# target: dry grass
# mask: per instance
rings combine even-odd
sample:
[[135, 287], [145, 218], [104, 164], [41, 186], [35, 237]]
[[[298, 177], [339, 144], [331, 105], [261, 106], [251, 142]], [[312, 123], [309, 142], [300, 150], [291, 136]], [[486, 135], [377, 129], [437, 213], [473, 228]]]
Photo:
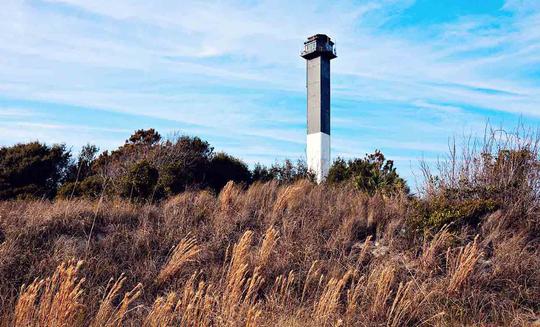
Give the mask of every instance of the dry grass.
[[255, 269], [250, 275], [249, 262], [249, 258], [253, 236], [253, 232], [247, 230], [241, 238], [238, 243], [233, 246], [231, 259], [227, 271], [222, 288], [223, 292], [220, 305], [221, 309], [220, 323], [224, 325], [235, 325], [240, 321], [247, 325], [252, 324], [260, 316], [260, 312], [257, 301], [257, 293], [264, 280], [258, 273], [259, 269]]
[[343, 290], [346, 285], [355, 273], [354, 271], [348, 271], [340, 278], [331, 278], [327, 283], [320, 297], [316, 302], [312, 313], [319, 325], [327, 325], [330, 321], [334, 320], [339, 312], [341, 301], [340, 301]]
[[201, 251], [200, 247], [197, 244], [195, 239], [188, 236], [180, 241], [178, 245], [173, 248], [171, 256], [165, 265], [160, 272], [157, 278], [157, 282], [160, 284], [163, 283], [171, 278], [180, 271], [183, 266], [189, 262], [194, 261], [197, 256]]
[[447, 247], [451, 238], [451, 233], [448, 232], [448, 228], [446, 226], [440, 231], [430, 240], [426, 238], [422, 247], [422, 254], [420, 259], [421, 267], [428, 273], [432, 273], [440, 270], [439, 261], [439, 257], [441, 250], [447, 249]]
[[459, 249], [456, 255], [452, 256], [452, 252], [450, 247], [447, 252], [448, 276], [448, 283], [447, 290], [450, 294], [454, 294], [460, 291], [461, 289], [469, 279], [477, 263], [483, 254], [479, 249], [477, 241], [478, 237], [475, 237], [474, 241]]
[[81, 324], [82, 320], [83, 305], [81, 299], [83, 291], [81, 286], [85, 279], [78, 279], [77, 275], [83, 262], [79, 261], [60, 265], [55, 272], [52, 277], [42, 280], [37, 280], [26, 286], [22, 286], [20, 295], [15, 306], [14, 313], [14, 325], [19, 326], [72, 326]]
[[172, 325], [189, 326], [211, 326], [215, 318], [217, 303], [217, 298], [212, 287], [207, 285], [202, 281], [197, 283], [198, 274], [193, 274], [179, 293], [173, 292], [157, 298], [144, 320], [144, 326], [168, 326]]
[[293, 286], [296, 281], [296, 277], [294, 271], [290, 271], [288, 275], [281, 275], [277, 277], [271, 290], [268, 295], [267, 304], [271, 307], [276, 310], [285, 310], [288, 304], [292, 299]]
[[141, 295], [142, 289], [142, 284], [139, 284], [129, 292], [125, 293], [122, 299], [118, 305], [115, 305], [115, 299], [119, 297], [126, 279], [123, 275], [118, 279], [117, 279], [107, 293], [105, 297], [101, 302], [97, 313], [91, 324], [92, 327], [104, 326], [111, 327], [121, 326], [131, 304]]
[[[290, 186], [280, 186], [274, 183], [258, 184], [244, 190], [230, 183], [218, 197], [205, 192], [188, 192], [158, 205], [136, 205], [114, 200], [101, 203], [76, 200], [52, 202], [0, 202], [0, 229], [6, 238], [0, 246], [0, 288], [2, 326], [339, 326], [530, 325], [536, 319], [540, 305], [540, 262], [539, 239], [534, 230], [504, 223], [514, 216], [515, 201], [495, 214], [480, 218], [479, 225], [444, 229], [432, 234], [419, 234], [409, 230], [406, 220], [412, 209], [406, 197], [369, 197], [346, 187], [329, 187], [300, 182]], [[538, 211], [519, 212], [527, 222], [533, 221]]]
[[388, 304], [391, 296], [392, 288], [395, 278], [395, 271], [393, 267], [389, 266], [385, 266], [380, 271], [374, 270], [370, 275], [367, 282], [368, 284], [368, 291], [371, 290], [370, 299], [371, 297], [371, 307], [370, 314], [374, 317], [380, 318], [385, 315]]
[[266, 266], [274, 250], [274, 248], [279, 238], [278, 233], [273, 227], [269, 227], [266, 231], [263, 238], [259, 252], [257, 265], [260, 267]]

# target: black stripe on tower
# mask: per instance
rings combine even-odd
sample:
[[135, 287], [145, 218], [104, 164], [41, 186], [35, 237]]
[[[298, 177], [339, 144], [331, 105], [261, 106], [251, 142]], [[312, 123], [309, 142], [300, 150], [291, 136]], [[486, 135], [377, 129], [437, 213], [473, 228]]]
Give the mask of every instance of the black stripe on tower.
[[321, 108], [320, 110], [321, 132], [330, 135], [330, 79], [330, 59], [323, 57], [321, 57], [321, 105], [320, 103]]
[[308, 117], [308, 134], [317, 133], [321, 132], [330, 135], [330, 59], [320, 56], [307, 61], [307, 87], [308, 99], [307, 103]]

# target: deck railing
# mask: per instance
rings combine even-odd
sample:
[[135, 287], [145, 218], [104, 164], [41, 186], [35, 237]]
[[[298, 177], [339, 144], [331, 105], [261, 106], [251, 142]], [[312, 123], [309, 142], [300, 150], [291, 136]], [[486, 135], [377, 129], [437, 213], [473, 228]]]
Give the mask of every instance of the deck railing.
[[305, 55], [314, 52], [318, 51], [319, 52], [330, 52], [335, 55], [337, 56], [337, 54], [335, 46], [328, 44], [316, 46], [315, 47], [313, 43], [311, 43], [306, 44], [304, 49], [301, 53], [301, 55]]

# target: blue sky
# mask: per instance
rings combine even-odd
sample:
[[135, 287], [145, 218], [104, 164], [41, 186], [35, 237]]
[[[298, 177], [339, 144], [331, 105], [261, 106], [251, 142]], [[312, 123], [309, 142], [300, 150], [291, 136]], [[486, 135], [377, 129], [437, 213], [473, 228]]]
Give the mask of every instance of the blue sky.
[[216, 148], [240, 157], [250, 164], [257, 162], [269, 164], [285, 158], [297, 159], [305, 156], [305, 63], [299, 55], [304, 39], [314, 33], [326, 33], [335, 40], [339, 57], [332, 62], [332, 148], [333, 156], [354, 157], [379, 149], [396, 162], [401, 174], [412, 180], [421, 157], [431, 163], [447, 152], [449, 138], [482, 134], [486, 123], [512, 129], [520, 120], [533, 128], [540, 126], [540, 0], [449, 0], [313, 1], [251, 0], [227, 1], [158, 0], [153, 1], [116, 0], [3, 0], [0, 5], [0, 146], [37, 139], [49, 143], [61, 142], [72, 146], [74, 151], [89, 142], [107, 150], [118, 146], [136, 129], [153, 127], [165, 135], [176, 132], [204, 137]]

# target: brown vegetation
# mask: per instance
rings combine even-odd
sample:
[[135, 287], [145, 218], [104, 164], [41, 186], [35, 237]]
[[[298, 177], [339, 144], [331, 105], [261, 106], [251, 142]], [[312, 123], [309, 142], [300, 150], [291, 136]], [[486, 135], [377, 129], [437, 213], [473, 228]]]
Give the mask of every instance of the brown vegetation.
[[218, 196], [206, 191], [188, 191], [156, 204], [139, 204], [119, 199], [0, 202], [0, 313], [2, 326], [385, 326], [489, 326], [498, 325], [529, 326], [540, 318], [540, 217], [538, 193], [537, 152], [521, 153], [499, 153], [473, 166], [472, 162], [464, 166], [461, 178], [449, 169], [437, 179], [428, 177], [428, 186], [420, 198], [405, 194], [363, 193], [350, 184], [316, 185], [303, 180], [289, 185], [276, 182], [256, 183], [246, 188], [229, 182]]
[[[1, 227], [6, 239], [0, 246], [0, 285], [4, 323], [21, 326], [74, 325], [114, 326], [129, 325], [165, 326], [170, 325], [290, 325], [294, 326], [329, 325], [442, 325], [467, 324], [528, 325], [539, 308], [540, 290], [540, 260], [537, 240], [526, 230], [504, 230], [504, 221], [520, 218], [510, 216], [512, 206], [482, 217], [484, 228], [443, 229], [434, 235], [413, 235], [406, 219], [412, 209], [407, 197], [368, 196], [346, 187], [315, 186], [304, 181], [291, 186], [279, 186], [275, 183], [257, 184], [244, 191], [231, 183], [218, 198], [206, 192], [184, 193], [159, 205], [137, 205], [126, 202], [107, 201], [7, 202], [0, 204]], [[43, 280], [34, 280], [41, 276], [53, 276]], [[73, 258], [85, 261], [75, 264]]]

